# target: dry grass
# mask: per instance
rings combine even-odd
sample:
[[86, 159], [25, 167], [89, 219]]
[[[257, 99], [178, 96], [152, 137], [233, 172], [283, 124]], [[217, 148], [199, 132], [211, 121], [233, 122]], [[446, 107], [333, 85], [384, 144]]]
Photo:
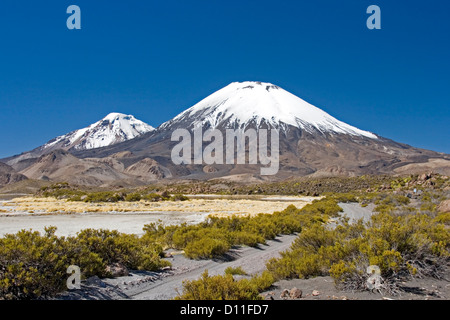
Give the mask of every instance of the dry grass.
[[220, 216], [227, 216], [231, 214], [248, 215], [255, 215], [261, 213], [266, 213], [270, 214], [276, 211], [284, 210], [288, 205], [292, 204], [300, 209], [311, 201], [293, 199], [292, 201], [270, 201], [235, 199], [195, 199], [188, 201], [174, 201], [152, 202], [145, 201], [133, 202], [99, 203], [72, 202], [65, 200], [59, 200], [51, 198], [25, 197], [15, 199], [9, 205], [15, 205], [15, 212], [56, 213], [66, 214], [75, 213], [96, 213], [119, 212], [184, 212], [188, 213], [195, 212], [205, 212]]

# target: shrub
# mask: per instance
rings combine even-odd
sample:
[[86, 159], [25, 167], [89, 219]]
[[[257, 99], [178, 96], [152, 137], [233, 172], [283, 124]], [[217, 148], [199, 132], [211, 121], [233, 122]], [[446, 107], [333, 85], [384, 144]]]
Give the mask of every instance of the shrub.
[[130, 202], [137, 202], [141, 200], [142, 198], [141, 194], [139, 193], [130, 193], [125, 196], [124, 200]]
[[230, 245], [227, 243], [225, 241], [207, 237], [197, 240], [193, 241], [187, 244], [184, 250], [185, 254], [188, 258], [195, 259], [207, 259], [217, 257], [222, 255], [226, 253], [230, 249]]
[[144, 227], [146, 233], [144, 237], [159, 243], [165, 248], [173, 247], [180, 250], [184, 249], [187, 257], [197, 259], [204, 259], [221, 256], [233, 246], [240, 245], [256, 246], [281, 234], [289, 234], [300, 232], [304, 226], [308, 226], [317, 223], [321, 224], [327, 221], [329, 215], [335, 215], [342, 210], [337, 204], [336, 200], [325, 198], [306, 206], [300, 210], [291, 205], [282, 211], [271, 214], [262, 214], [252, 217], [239, 217], [235, 216], [226, 218], [210, 217], [205, 222], [198, 225], [185, 225], [164, 227], [160, 224], [151, 224]]
[[10, 300], [15, 299], [33, 299], [43, 296], [48, 296], [64, 289], [64, 283], [60, 280], [66, 277], [66, 272], [70, 259], [66, 251], [66, 244], [64, 239], [57, 238], [54, 234], [55, 228], [48, 228], [42, 237], [39, 232], [27, 231], [23, 230], [14, 235], [7, 235], [0, 240], [0, 297]]
[[411, 214], [394, 216], [386, 213], [382, 213], [373, 216], [371, 221], [367, 224], [359, 223], [352, 225], [345, 223], [333, 230], [328, 230], [325, 225], [315, 224], [304, 230], [294, 242], [290, 251], [281, 253], [281, 258], [270, 260], [267, 264], [267, 268], [276, 279], [297, 277], [305, 278], [323, 275], [331, 275], [339, 287], [355, 290], [364, 288], [367, 277], [366, 268], [371, 265], [377, 265], [381, 270], [381, 275], [385, 280], [385, 284], [391, 285], [400, 275], [407, 276], [425, 276], [442, 277], [446, 265], [450, 256], [450, 234], [439, 216], [435, 219], [423, 214]]
[[335, 193], [337, 194], [330, 193], [332, 194], [327, 194], [327, 196], [337, 201], [338, 202], [346, 203], [351, 202], [358, 202], [357, 196], [353, 193]]
[[155, 193], [151, 193], [142, 196], [142, 199], [145, 200], [149, 201], [154, 202], [162, 201], [163, 199], [161, 195]]
[[450, 212], [446, 212], [448, 213], [441, 213], [436, 216], [436, 222], [445, 224], [446, 226], [450, 225]]
[[421, 205], [420, 210], [424, 212], [435, 212], [437, 207], [436, 205], [430, 202], [426, 202]]
[[269, 271], [265, 270], [266, 271], [263, 271], [261, 275], [257, 275], [253, 276], [250, 280], [250, 282], [255, 288], [258, 292], [261, 292], [271, 287], [275, 281], [275, 279], [271, 273]]
[[224, 274], [235, 275], [244, 275], [248, 274], [241, 268], [243, 267], [234, 267], [236, 268], [231, 267], [227, 267], [224, 272], [226, 273]]
[[251, 281], [244, 279], [237, 281], [234, 280], [232, 275], [225, 275], [209, 276], [208, 271], [205, 271], [200, 279], [191, 281], [183, 281], [183, 293], [175, 298], [177, 300], [262, 300], [262, 297], [260, 296], [256, 286]]
[[176, 194], [170, 197], [171, 202], [172, 201], [186, 201], [190, 199], [188, 197], [181, 194]]
[[97, 192], [93, 193], [88, 193], [84, 201], [87, 202], [116, 202], [123, 201], [124, 199], [124, 195], [123, 193], [111, 192]]
[[149, 270], [156, 270], [170, 264], [166, 261], [160, 259], [162, 252], [161, 246], [147, 241], [134, 235], [123, 234], [115, 231], [86, 229], [82, 231], [75, 237], [68, 238], [55, 236], [56, 228], [46, 228], [45, 234], [23, 230], [14, 235], [8, 235], [0, 239], [0, 296], [5, 299], [33, 299], [52, 296], [65, 289], [66, 272], [69, 265], [76, 265], [80, 267], [83, 277], [97, 276], [104, 277], [109, 275], [106, 271], [106, 266], [112, 264], [119, 263], [130, 269]]

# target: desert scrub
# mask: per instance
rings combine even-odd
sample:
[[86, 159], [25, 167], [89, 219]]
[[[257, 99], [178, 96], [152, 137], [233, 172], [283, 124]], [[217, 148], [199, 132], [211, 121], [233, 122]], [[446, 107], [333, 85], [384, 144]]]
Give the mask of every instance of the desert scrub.
[[59, 238], [54, 235], [54, 229], [48, 228], [43, 236], [39, 232], [21, 231], [14, 235], [7, 235], [0, 240], [0, 299], [31, 299], [51, 295], [64, 289], [64, 281], [60, 280], [66, 278], [66, 270], [70, 263], [71, 258], [67, 251], [67, 244], [64, 239]]
[[232, 276], [237, 274], [241, 275], [245, 275], [245, 272], [240, 267], [236, 268], [229, 267], [225, 271], [225, 275], [209, 276], [207, 269], [199, 279], [191, 281], [184, 281], [182, 294], [178, 295], [174, 300], [261, 300], [263, 299], [260, 293], [272, 286], [275, 280], [271, 274], [267, 271], [265, 271], [261, 274], [256, 274], [248, 279], [235, 280]]
[[66, 272], [69, 265], [76, 265], [80, 267], [84, 278], [96, 275], [102, 277], [110, 276], [106, 269], [108, 265], [118, 263], [130, 269], [149, 270], [156, 270], [169, 264], [167, 261], [161, 259], [163, 249], [158, 245], [149, 243], [143, 239], [133, 235], [122, 234], [116, 231], [98, 230], [87, 229], [82, 231], [75, 237], [59, 237], [55, 235], [56, 228], [52, 227], [46, 229], [43, 235], [38, 232], [27, 231], [23, 230], [15, 234], [7, 235], [0, 239], [0, 299], [37, 299], [43, 297], [50, 297], [65, 289], [66, 280], [68, 276]]
[[154, 193], [150, 193], [148, 194], [143, 195], [140, 197], [144, 200], [152, 202], [156, 202], [160, 201], [167, 200], [167, 198], [163, 198], [163, 196], [159, 194]]
[[243, 267], [227, 267], [224, 272], [225, 274], [236, 275], [247, 275], [247, 273], [241, 268]]
[[223, 240], [206, 237], [207, 238], [202, 238], [192, 242], [188, 243], [184, 249], [186, 257], [193, 259], [209, 259], [220, 256], [224, 255], [228, 251], [229, 251], [231, 247], [227, 242]]
[[[150, 243], [135, 235], [124, 234], [117, 231], [103, 230], [87, 229], [78, 233], [77, 238], [69, 238], [87, 252], [96, 254], [106, 266], [114, 263], [118, 263], [123, 265], [130, 269], [155, 271], [161, 267], [167, 265], [165, 261], [159, 260], [163, 256], [162, 247], [156, 244]], [[100, 276], [109, 276], [106, 272]]]
[[190, 199], [186, 196], [182, 194], [174, 194], [176, 195], [172, 195], [170, 198], [171, 201], [186, 201]]
[[435, 219], [437, 222], [445, 224], [447, 226], [449, 226], [450, 224], [450, 212], [445, 212], [447, 213], [439, 213], [436, 217]]
[[141, 200], [142, 199], [142, 195], [139, 193], [131, 193], [127, 194], [124, 198], [125, 201], [130, 202], [136, 202]]
[[121, 201], [133, 202], [137, 202], [142, 200], [154, 202], [163, 201], [184, 201], [189, 200], [189, 198], [179, 193], [172, 195], [165, 191], [160, 194], [154, 193], [147, 190], [135, 191], [122, 190], [116, 191], [91, 191], [81, 190], [74, 186], [71, 186], [66, 183], [60, 183], [41, 188], [36, 195], [47, 198], [52, 197], [58, 199], [66, 199], [69, 201], [95, 203], [107, 202], [114, 203]]
[[189, 281], [183, 281], [183, 293], [175, 298], [177, 300], [262, 300], [262, 298], [259, 294], [257, 286], [248, 279], [244, 279], [236, 281], [231, 274], [210, 276], [206, 270], [202, 275], [200, 279]]
[[380, 193], [375, 197], [374, 202], [376, 206], [374, 210], [375, 212], [384, 213], [392, 213], [395, 211], [401, 210], [407, 207], [410, 202], [410, 200], [407, 196], [392, 194], [384, 193]]
[[334, 200], [338, 202], [346, 203], [353, 202], [358, 202], [358, 196], [357, 192], [350, 192], [346, 193], [324, 193], [325, 196]]
[[126, 193], [121, 193], [108, 191], [106, 192], [96, 192], [87, 194], [87, 196], [81, 201], [98, 203], [103, 202], [115, 202], [124, 201], [126, 196]]
[[330, 216], [337, 216], [342, 209], [337, 204], [336, 200], [324, 198], [299, 209], [292, 205], [288, 206], [285, 210], [271, 214], [260, 214], [256, 216], [233, 216], [224, 218], [211, 216], [204, 222], [197, 225], [185, 225], [164, 227], [160, 224], [149, 224], [144, 227], [145, 237], [149, 241], [159, 243], [165, 248], [173, 248], [185, 251], [186, 256], [192, 259], [208, 259], [220, 256], [227, 252], [232, 246], [245, 245], [254, 247], [280, 235], [298, 233], [306, 226], [313, 224], [324, 224]]
[[81, 197], [87, 194], [86, 192], [72, 188], [66, 183], [59, 183], [61, 184], [57, 184], [46, 187], [42, 187], [39, 191], [37, 195], [42, 196], [47, 198], [49, 197], [53, 197], [57, 199], [66, 199], [70, 200], [75, 201], [75, 199], [81, 199]]
[[282, 253], [281, 258], [269, 260], [267, 268], [276, 279], [291, 278], [305, 278], [330, 275], [334, 278], [337, 286], [344, 289], [359, 290], [364, 289], [367, 278], [366, 270], [369, 265], [377, 265], [381, 270], [381, 275], [385, 281], [385, 287], [395, 291], [395, 282], [402, 277], [421, 276], [442, 277], [444, 269], [449, 261], [449, 255], [450, 235], [448, 230], [439, 218], [434, 219], [424, 214], [391, 215], [386, 213], [381, 213], [372, 217], [371, 221], [364, 225], [361, 221], [352, 225], [345, 223], [332, 230], [321, 224], [315, 224], [304, 230], [294, 242], [290, 250]]

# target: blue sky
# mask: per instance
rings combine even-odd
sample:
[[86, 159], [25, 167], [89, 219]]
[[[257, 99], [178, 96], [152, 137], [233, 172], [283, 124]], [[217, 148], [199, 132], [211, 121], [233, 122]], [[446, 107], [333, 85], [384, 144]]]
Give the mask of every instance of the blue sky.
[[[450, 153], [450, 23], [448, 19], [450, 5], [449, 1], [361, 0], [274, 1], [258, 0], [182, 0], [165, 1], [119, 0], [114, 1], [98, 0], [46, 0], [36, 1], [2, 0], [0, 7], [0, 158], [32, 149], [57, 136], [93, 123], [112, 111], [130, 114], [156, 127], [230, 82], [252, 80], [270, 82], [280, 86], [347, 123], [391, 139], [418, 147]], [[82, 13], [82, 30], [68, 30], [66, 26], [66, 8], [73, 4], [80, 6]], [[368, 30], [366, 8], [373, 4], [381, 6], [382, 30]]]

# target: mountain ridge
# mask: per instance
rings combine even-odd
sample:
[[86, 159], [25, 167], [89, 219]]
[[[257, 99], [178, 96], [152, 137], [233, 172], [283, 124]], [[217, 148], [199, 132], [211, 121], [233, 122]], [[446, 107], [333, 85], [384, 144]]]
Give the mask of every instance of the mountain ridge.
[[[353, 176], [369, 174], [404, 174], [422, 170], [437, 170], [437, 173], [450, 175], [450, 155], [417, 148], [385, 138], [342, 122], [327, 113], [273, 84], [262, 82], [234, 82], [212, 94], [158, 127], [128, 140], [95, 149], [68, 148], [65, 154], [58, 154], [57, 149], [49, 150], [54, 155], [64, 158], [62, 162], [47, 162], [44, 166], [41, 157], [45, 157], [45, 151], [42, 154], [8, 158], [8, 163], [18, 172], [34, 179], [71, 180], [77, 183], [100, 185], [120, 184], [129, 185], [139, 185], [166, 179], [211, 179], [233, 177], [247, 177], [243, 181], [251, 176], [255, 179], [276, 179], [280, 180], [294, 176]], [[277, 175], [272, 177], [261, 177], [259, 173], [262, 165], [236, 164], [197, 164], [175, 165], [171, 158], [171, 151], [178, 142], [172, 140], [172, 133], [178, 129], [186, 129], [191, 132], [196, 128], [201, 128], [204, 132], [209, 129], [216, 129], [223, 133], [228, 129], [253, 129], [264, 128], [280, 130], [280, 169]], [[68, 165], [64, 167], [63, 162], [67, 161]], [[249, 140], [249, 144], [258, 142]]]
[[45, 154], [58, 149], [71, 151], [78, 150], [86, 150], [109, 146], [128, 140], [133, 139], [146, 133], [154, 131], [155, 128], [142, 121], [137, 119], [132, 115], [127, 115], [122, 113], [112, 112], [100, 120], [84, 128], [78, 129], [52, 139], [46, 143], [30, 151], [24, 152], [21, 154], [3, 159], [4, 162], [10, 165], [14, 165], [18, 162], [39, 157]]
[[73, 131], [64, 135], [54, 138], [42, 146], [43, 150], [47, 149], [54, 150], [57, 144], [59, 148], [68, 150], [72, 148], [75, 150], [81, 150], [92, 149], [106, 146], [132, 139], [142, 134], [156, 130], [153, 127], [137, 119], [132, 115], [126, 115], [121, 113], [113, 112], [102, 119], [87, 127]]

